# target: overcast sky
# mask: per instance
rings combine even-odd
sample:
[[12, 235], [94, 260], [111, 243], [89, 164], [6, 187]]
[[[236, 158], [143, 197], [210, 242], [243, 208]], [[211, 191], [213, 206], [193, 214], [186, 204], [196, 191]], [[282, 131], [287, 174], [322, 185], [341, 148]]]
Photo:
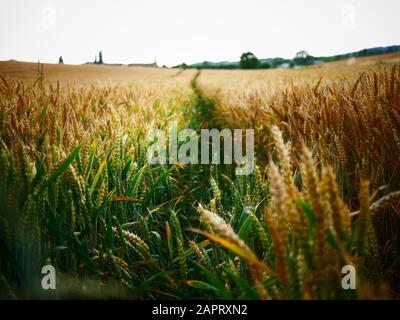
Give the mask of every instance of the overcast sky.
[[2, 0], [0, 10], [0, 60], [14, 59], [28, 61], [56, 62], [61, 54], [65, 63], [78, 64], [94, 60], [96, 53], [102, 49], [105, 62], [113, 63], [152, 62], [156, 56], [158, 64], [174, 65], [182, 62], [191, 63], [205, 61], [238, 60], [242, 52], [251, 51], [260, 58], [280, 56], [291, 58], [298, 50], [307, 49], [311, 55], [331, 55], [375, 46], [400, 44], [400, 0], [240, 0], [142, 0]]

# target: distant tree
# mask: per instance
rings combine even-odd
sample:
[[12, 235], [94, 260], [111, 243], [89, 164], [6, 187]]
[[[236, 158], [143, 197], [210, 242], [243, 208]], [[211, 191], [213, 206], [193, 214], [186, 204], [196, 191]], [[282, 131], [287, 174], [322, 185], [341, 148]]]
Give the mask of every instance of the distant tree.
[[260, 68], [263, 69], [268, 69], [272, 67], [272, 64], [268, 61], [260, 61]]
[[313, 56], [309, 55], [307, 51], [306, 50], [302, 50], [302, 51], [297, 52], [295, 58], [293, 59], [293, 63], [296, 65], [303, 66], [314, 64], [313, 63], [315, 59]]
[[104, 63], [103, 60], [102, 51], [100, 51], [99, 54], [99, 59], [98, 64], [103, 64]]
[[64, 64], [62, 56], [59, 57], [59, 62], [57, 63], [61, 64]]
[[246, 52], [242, 54], [240, 58], [240, 68], [245, 69], [256, 69], [260, 67], [260, 63], [259, 59], [252, 53], [250, 52]]
[[301, 50], [303, 51], [300, 51], [296, 53], [296, 57], [294, 58], [303, 59], [304, 59], [308, 57], [309, 55], [307, 51], [305, 50]]

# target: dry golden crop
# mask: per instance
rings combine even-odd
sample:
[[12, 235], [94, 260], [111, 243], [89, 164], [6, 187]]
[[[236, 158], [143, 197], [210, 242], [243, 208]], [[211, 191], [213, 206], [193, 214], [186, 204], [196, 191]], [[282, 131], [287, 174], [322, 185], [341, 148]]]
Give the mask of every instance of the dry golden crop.
[[[397, 65], [387, 66], [349, 66], [341, 65], [334, 67], [316, 67], [297, 70], [247, 71], [205, 71], [199, 79], [199, 86], [207, 96], [215, 101], [213, 116], [215, 122], [219, 127], [255, 128], [258, 140], [257, 158], [260, 163], [267, 163], [274, 154], [271, 128], [274, 124], [279, 126], [289, 144], [288, 152], [295, 160], [293, 164], [295, 170], [293, 178], [297, 185], [304, 185], [307, 181], [304, 176], [301, 180], [298, 174], [302, 168], [296, 164], [296, 159], [300, 159], [303, 145], [308, 146], [317, 162], [317, 172], [321, 173], [324, 166], [331, 166], [336, 176], [340, 194], [351, 210], [356, 210], [360, 204], [358, 197], [361, 181], [370, 180], [370, 191], [374, 192], [373, 197], [389, 194], [400, 189], [400, 147], [399, 143], [400, 125], [400, 69]], [[373, 219], [379, 247], [379, 253], [386, 265], [379, 268], [388, 270], [386, 276], [392, 282], [399, 283], [398, 275], [390, 274], [390, 270], [398, 264], [399, 204], [397, 195], [390, 203], [376, 211]], [[286, 173], [285, 180], [289, 180]]]
[[[128, 297], [132, 298], [305, 299], [341, 299], [398, 297], [400, 275], [397, 269], [399, 253], [400, 141], [400, 70], [398, 66], [359, 65], [355, 66], [338, 65], [327, 68], [306, 68], [297, 70], [227, 71], [128, 68], [101, 66], [41, 66], [11, 62], [0, 64], [0, 281], [0, 297], [36, 297], [81, 298]], [[149, 146], [147, 134], [152, 128], [166, 128], [170, 122], [177, 123], [179, 128], [254, 128], [256, 135], [257, 149], [255, 169], [249, 176], [235, 176], [234, 165], [215, 165], [149, 164], [145, 155]], [[60, 277], [57, 293], [40, 290], [35, 284], [44, 263], [55, 266]], [[346, 290], [341, 286], [342, 268], [350, 264], [357, 269], [357, 290]], [[81, 291], [88, 283], [92, 291]]]

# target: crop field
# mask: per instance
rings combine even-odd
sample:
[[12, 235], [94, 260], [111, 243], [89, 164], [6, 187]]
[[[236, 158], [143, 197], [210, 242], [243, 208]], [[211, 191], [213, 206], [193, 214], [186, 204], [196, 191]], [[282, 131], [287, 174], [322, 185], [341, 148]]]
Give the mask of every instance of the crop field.
[[[209, 70], [125, 67], [85, 65], [77, 66], [8, 62], [0, 63], [0, 298], [108, 299], [394, 299], [400, 296], [400, 67], [391, 55], [383, 64], [379, 58], [357, 63], [338, 63], [294, 69], [250, 70]], [[218, 164], [150, 163], [147, 156], [153, 142], [149, 136], [154, 129], [167, 130], [172, 122], [181, 129], [253, 129], [255, 138], [254, 168], [249, 175], [235, 175], [236, 164]], [[57, 291], [42, 290], [40, 282], [43, 265], [53, 265], [57, 271]], [[354, 268], [356, 287], [349, 291], [343, 283], [345, 265]]]

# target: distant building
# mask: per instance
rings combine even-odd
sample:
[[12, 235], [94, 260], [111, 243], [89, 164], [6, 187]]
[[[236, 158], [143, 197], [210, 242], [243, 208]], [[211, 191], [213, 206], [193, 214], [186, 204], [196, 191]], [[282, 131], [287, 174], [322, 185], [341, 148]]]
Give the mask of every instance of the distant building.
[[126, 66], [125, 64], [117, 63], [112, 63], [110, 64], [102, 64], [105, 66], [122, 67], [126, 67]]
[[128, 64], [128, 67], [157, 67], [159, 66], [155, 63], [145, 64], [147, 63], [131, 63], [133, 64]]
[[104, 63], [103, 60], [102, 55], [100, 50], [99, 54], [99, 58], [98, 56], [95, 57], [95, 61], [93, 62], [88, 62], [84, 64], [100, 65], [105, 66], [124, 67], [149, 67], [158, 68], [157, 62], [156, 60], [152, 63], [133, 63], [129, 64], [115, 63]]
[[290, 68], [290, 63], [283, 63], [279, 65], [278, 64], [277, 68], [284, 68], [285, 69]]
[[151, 67], [158, 68], [158, 67], [157, 63], [156, 58], [153, 63], [134, 63], [128, 64], [128, 67]]

